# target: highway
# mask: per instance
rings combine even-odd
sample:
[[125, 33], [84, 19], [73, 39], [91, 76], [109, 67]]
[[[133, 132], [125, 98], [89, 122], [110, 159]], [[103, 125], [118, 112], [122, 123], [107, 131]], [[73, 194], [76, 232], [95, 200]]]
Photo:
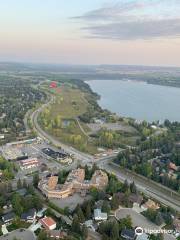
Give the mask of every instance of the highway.
[[127, 179], [129, 183], [130, 182], [134, 181], [138, 189], [146, 195], [155, 199], [167, 206], [173, 207], [176, 211], [180, 212], [180, 195], [177, 193], [159, 184], [157, 184], [150, 180], [143, 178], [142, 177], [127, 171], [125, 169], [121, 169], [116, 165], [110, 163], [110, 160], [101, 160], [98, 164], [99, 167], [106, 170], [107, 171], [115, 174], [120, 181], [123, 182]]
[[32, 124], [33, 122], [34, 129], [41, 138], [49, 141], [54, 145], [60, 147], [62, 147], [67, 153], [72, 154], [74, 155], [77, 160], [79, 160], [82, 165], [92, 165], [92, 163], [96, 162], [99, 167], [103, 169], [104, 169], [110, 173], [114, 173], [122, 183], [126, 178], [129, 182], [130, 182], [134, 181], [138, 189], [142, 192], [148, 196], [153, 198], [164, 204], [173, 208], [177, 211], [180, 212], [180, 196], [177, 192], [176, 194], [172, 191], [161, 185], [158, 186], [151, 181], [147, 179], [145, 180], [132, 173], [121, 169], [117, 167], [119, 166], [111, 165], [109, 164], [116, 155], [106, 156], [108, 157], [103, 157], [97, 160], [95, 160], [93, 156], [90, 155], [79, 151], [70, 146], [68, 146], [62, 143], [47, 133], [42, 129], [41, 128], [38, 123], [38, 114], [45, 108], [51, 104], [54, 100], [53, 96], [50, 101], [47, 103], [43, 105], [38, 109], [32, 113], [31, 118]]

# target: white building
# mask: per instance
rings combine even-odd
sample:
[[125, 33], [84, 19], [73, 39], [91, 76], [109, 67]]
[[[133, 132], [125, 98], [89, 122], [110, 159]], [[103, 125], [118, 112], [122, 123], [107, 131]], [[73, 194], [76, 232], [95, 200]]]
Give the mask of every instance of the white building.
[[107, 219], [107, 213], [105, 213], [101, 212], [101, 209], [94, 209], [94, 219], [97, 221], [106, 221]]
[[30, 159], [21, 160], [20, 162], [20, 166], [21, 170], [26, 170], [34, 168], [37, 168], [39, 165], [39, 160], [36, 158], [32, 158]]

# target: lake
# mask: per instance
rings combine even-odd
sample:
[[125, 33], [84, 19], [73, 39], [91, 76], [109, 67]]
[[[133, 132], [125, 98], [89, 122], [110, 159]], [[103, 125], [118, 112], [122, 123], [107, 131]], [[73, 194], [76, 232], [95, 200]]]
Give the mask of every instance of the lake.
[[105, 108], [121, 116], [130, 117], [134, 118], [138, 120], [142, 120], [153, 121], [158, 120], [162, 121], [166, 119], [173, 121], [180, 121], [180, 88], [170, 87], [155, 85], [151, 85], [144, 82], [140, 82], [115, 80], [92, 80], [86, 82], [89, 84], [93, 91], [98, 93], [102, 97], [99, 101], [99, 105], [103, 108]]

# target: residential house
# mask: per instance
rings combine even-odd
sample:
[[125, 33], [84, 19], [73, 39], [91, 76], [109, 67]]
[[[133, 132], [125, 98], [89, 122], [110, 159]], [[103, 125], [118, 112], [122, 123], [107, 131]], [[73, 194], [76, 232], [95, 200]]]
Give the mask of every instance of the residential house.
[[45, 217], [41, 219], [39, 220], [41, 221], [39, 221], [42, 226], [47, 230], [54, 230], [56, 227], [56, 222], [50, 217]]
[[147, 233], [142, 233], [142, 234], [137, 236], [136, 240], [149, 240], [149, 235], [145, 234]]
[[16, 216], [14, 212], [10, 212], [8, 213], [3, 216], [2, 215], [2, 219], [4, 223], [4, 224], [9, 225], [10, 225], [15, 218]]
[[21, 220], [29, 223], [33, 223], [36, 219], [36, 209], [30, 209], [29, 211], [22, 214], [21, 216]]
[[45, 208], [41, 209], [41, 210], [37, 212], [36, 216], [39, 218], [42, 218], [43, 217], [45, 212], [47, 209], [48, 208]]
[[121, 233], [121, 237], [127, 240], [135, 240], [136, 236], [135, 231], [132, 229], [123, 229]]
[[177, 165], [171, 162], [169, 164], [169, 169], [175, 171], [179, 170], [178, 169], [178, 167], [176, 166]]
[[174, 218], [173, 225], [174, 227], [177, 232], [180, 233], [180, 218], [176, 218], [175, 220]]
[[67, 236], [66, 232], [65, 232], [58, 230], [50, 230], [52, 231], [48, 231], [48, 234], [50, 238], [57, 239], [62, 239], [66, 237]]
[[107, 219], [107, 213], [105, 213], [101, 212], [101, 209], [94, 209], [94, 219], [97, 221], [106, 221]]
[[150, 199], [147, 199], [149, 200], [140, 207], [145, 211], [148, 209], [157, 210], [160, 208], [160, 205], [157, 203]]
[[143, 199], [142, 195], [136, 194], [132, 194], [134, 193], [130, 194], [129, 198], [128, 198], [130, 203], [134, 204], [132, 205], [134, 206], [138, 206], [138, 208], [141, 204], [143, 200]]

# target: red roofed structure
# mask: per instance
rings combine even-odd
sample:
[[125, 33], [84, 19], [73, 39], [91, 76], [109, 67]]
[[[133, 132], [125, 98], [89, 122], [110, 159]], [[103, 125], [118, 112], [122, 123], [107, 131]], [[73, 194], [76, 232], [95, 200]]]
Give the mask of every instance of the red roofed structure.
[[47, 230], [54, 230], [56, 227], [56, 222], [50, 217], [45, 217], [41, 219], [39, 220], [41, 221], [39, 221], [42, 226]]
[[51, 81], [50, 88], [57, 88], [57, 83], [56, 82], [52, 82]]

